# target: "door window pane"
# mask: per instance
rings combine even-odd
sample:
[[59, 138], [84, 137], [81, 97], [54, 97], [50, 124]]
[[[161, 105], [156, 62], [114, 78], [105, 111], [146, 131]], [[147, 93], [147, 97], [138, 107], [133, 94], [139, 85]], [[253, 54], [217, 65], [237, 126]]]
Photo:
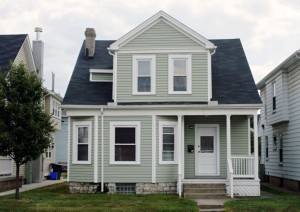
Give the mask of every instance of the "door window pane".
[[200, 139], [200, 143], [201, 153], [213, 153], [214, 151], [214, 137], [212, 136], [201, 136]]

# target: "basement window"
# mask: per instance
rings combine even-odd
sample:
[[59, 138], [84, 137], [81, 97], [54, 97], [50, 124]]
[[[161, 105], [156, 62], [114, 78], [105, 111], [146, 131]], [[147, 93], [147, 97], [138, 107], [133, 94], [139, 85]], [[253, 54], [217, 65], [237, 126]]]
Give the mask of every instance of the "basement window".
[[121, 194], [135, 194], [136, 192], [136, 184], [134, 183], [116, 183], [116, 193]]

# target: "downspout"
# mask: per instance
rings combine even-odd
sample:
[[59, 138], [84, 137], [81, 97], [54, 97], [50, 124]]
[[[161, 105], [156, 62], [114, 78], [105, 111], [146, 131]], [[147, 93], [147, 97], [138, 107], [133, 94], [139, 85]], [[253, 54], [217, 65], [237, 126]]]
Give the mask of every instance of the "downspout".
[[108, 52], [112, 57], [113, 55], [113, 80], [112, 97], [115, 104], [116, 101], [116, 79], [117, 71], [116, 62], [115, 53], [112, 53], [112, 50], [108, 48]]
[[103, 156], [104, 152], [104, 134], [103, 136], [104, 128], [104, 121], [103, 108], [101, 108], [101, 191], [103, 194], [104, 190], [104, 154]]

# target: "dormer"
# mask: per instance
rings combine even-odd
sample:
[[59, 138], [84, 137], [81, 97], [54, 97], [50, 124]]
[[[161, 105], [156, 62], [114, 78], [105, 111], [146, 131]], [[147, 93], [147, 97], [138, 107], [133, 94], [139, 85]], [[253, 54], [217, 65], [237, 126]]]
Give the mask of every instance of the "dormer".
[[114, 58], [113, 76], [113, 98], [115, 102], [123, 104], [138, 102], [151, 102], [155, 103], [160, 102], [191, 102], [206, 103], [210, 101], [212, 96], [211, 67], [211, 54], [215, 51], [216, 47], [213, 43], [162, 11], [156, 14], [132, 30], [110, 45], [108, 49]]

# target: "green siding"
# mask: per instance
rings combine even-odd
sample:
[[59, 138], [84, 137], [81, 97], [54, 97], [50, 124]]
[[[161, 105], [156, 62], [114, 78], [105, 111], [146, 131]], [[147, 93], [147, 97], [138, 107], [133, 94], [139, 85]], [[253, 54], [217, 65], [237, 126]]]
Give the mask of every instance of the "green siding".
[[156, 173], [156, 178], [157, 182], [175, 182], [177, 181], [178, 171], [178, 165], [176, 164], [159, 164], [159, 122], [162, 121], [176, 121], [177, 123], [177, 117], [171, 117], [157, 116], [156, 129]]
[[161, 19], [160, 21], [150, 28], [122, 47], [121, 49], [136, 48], [168, 48], [184, 47], [182, 48], [191, 47], [200, 47], [205, 45], [204, 43], [201, 45], [185, 35], [164, 21], [164, 19]]
[[132, 95], [132, 54], [123, 54], [118, 54], [118, 62], [117, 85], [117, 102], [146, 102], [153, 101], [151, 102], [166, 101], [202, 101], [207, 102], [208, 96], [208, 62], [207, 53], [192, 53], [192, 87], [192, 94], [168, 94], [168, 54], [164, 53], [156, 54], [156, 95]]
[[[70, 181], [91, 182], [93, 182], [94, 166], [94, 121], [94, 117], [82, 117], [80, 118], [71, 118], [70, 129], [70, 158], [71, 164], [69, 164], [70, 168], [70, 170], [69, 177]], [[92, 121], [92, 139], [91, 158], [91, 164], [74, 164], [72, 163], [73, 151], [73, 122], [76, 121]]]
[[[227, 178], [227, 159], [226, 128], [226, 116], [215, 116], [205, 117], [199, 116], [197, 117], [185, 117], [185, 141], [184, 145], [185, 159], [185, 179], [208, 178]], [[220, 146], [220, 176], [207, 176], [203, 177], [199, 176], [195, 176], [195, 153], [187, 153], [187, 144], [195, 145], [195, 124], [219, 124], [220, 136], [219, 144]], [[232, 155], [237, 154], [242, 155], [240, 154], [248, 155], [248, 119], [244, 116], [231, 116], [231, 123]], [[193, 129], [190, 129], [190, 126], [193, 126]]]
[[113, 79], [113, 74], [111, 73], [92, 73], [92, 80], [103, 81], [101, 80], [106, 81], [112, 81]]
[[[122, 182], [126, 183], [135, 182], [151, 182], [152, 172], [152, 116], [132, 116], [130, 117], [104, 117], [104, 175], [104, 182]], [[141, 125], [140, 152], [140, 164], [136, 165], [121, 165], [109, 164], [110, 144], [110, 122], [115, 122], [118, 121], [139, 121]], [[100, 159], [99, 162], [100, 165]]]

